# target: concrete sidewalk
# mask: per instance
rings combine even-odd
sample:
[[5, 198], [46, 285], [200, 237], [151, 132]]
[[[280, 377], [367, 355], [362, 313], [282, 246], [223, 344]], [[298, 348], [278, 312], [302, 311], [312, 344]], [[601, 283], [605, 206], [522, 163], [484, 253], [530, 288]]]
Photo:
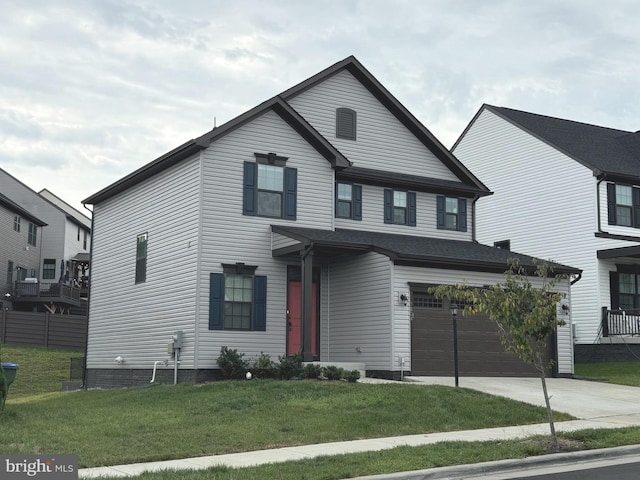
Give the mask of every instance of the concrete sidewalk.
[[[463, 431], [413, 435], [289, 447], [240, 453], [155, 462], [83, 469], [79, 471], [79, 478], [95, 478], [103, 476], [122, 477], [137, 475], [146, 471], [197, 469], [204, 469], [216, 466], [241, 467], [313, 458], [318, 456], [386, 450], [402, 445], [417, 446], [446, 441], [480, 441], [522, 438], [549, 433], [548, 423], [539, 424]], [[597, 428], [616, 428], [626, 426], [640, 426], [640, 388], [566, 379], [549, 379], [548, 385], [552, 406], [556, 410], [570, 413], [579, 420], [555, 423], [558, 432]], [[538, 405], [545, 405], [539, 379], [515, 378], [464, 378], [460, 380], [460, 387], [470, 388]], [[408, 380], [422, 384], [453, 384], [453, 380], [440, 377], [417, 377]]]

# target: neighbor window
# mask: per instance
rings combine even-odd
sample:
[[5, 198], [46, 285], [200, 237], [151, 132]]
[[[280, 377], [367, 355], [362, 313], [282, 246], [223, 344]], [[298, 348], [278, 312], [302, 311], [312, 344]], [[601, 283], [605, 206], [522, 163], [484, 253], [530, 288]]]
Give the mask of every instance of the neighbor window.
[[262, 331], [266, 330], [266, 277], [255, 275], [256, 266], [249, 266], [242, 263], [223, 265], [224, 273], [210, 273], [210, 298], [209, 329], [216, 330], [247, 330]]
[[55, 274], [56, 264], [56, 260], [54, 259], [44, 259], [43, 264], [43, 279], [47, 280], [54, 279], [56, 278]]
[[37, 225], [33, 223], [30, 222], [29, 225], [28, 239], [27, 241], [29, 245], [36, 246], [37, 244]]
[[416, 193], [398, 190], [384, 189], [384, 223], [405, 225], [412, 226], [416, 226]]
[[146, 282], [147, 258], [147, 253], [148, 235], [149, 234], [145, 233], [137, 236], [136, 256], [135, 275], [135, 283], [141, 283]]
[[14, 217], [14, 225], [13, 227], [15, 232], [20, 232], [21, 218], [20, 216], [16, 215]]
[[613, 225], [626, 226], [640, 228], [640, 187], [633, 187], [629, 185], [623, 185], [611, 183], [607, 185], [608, 219], [608, 224]]
[[336, 111], [336, 138], [341, 138], [351, 140], [356, 140], [356, 113], [354, 110], [347, 108], [338, 108]]
[[356, 220], [362, 220], [362, 185], [354, 185], [347, 183], [336, 183], [336, 197], [335, 216], [339, 218], [346, 218]]
[[13, 261], [8, 261], [7, 276], [7, 283], [8, 285], [12, 285], [13, 283], [13, 275], [14, 265]]
[[88, 236], [88, 232], [86, 231], [84, 231], [83, 236], [83, 250], [87, 250]]
[[297, 171], [295, 168], [285, 167], [287, 158], [278, 156], [274, 153], [265, 154], [255, 153], [256, 162], [244, 162], [244, 171], [243, 214], [296, 220]]
[[610, 273], [610, 282], [611, 308], [614, 310], [635, 310], [640, 309], [640, 265], [629, 265], [619, 264], [616, 271]]
[[454, 197], [442, 196], [437, 196], [437, 228], [441, 229], [461, 231], [467, 231], [467, 222], [466, 199]]
[[81, 241], [80, 240], [81, 227], [79, 225], [77, 228], [77, 241]]

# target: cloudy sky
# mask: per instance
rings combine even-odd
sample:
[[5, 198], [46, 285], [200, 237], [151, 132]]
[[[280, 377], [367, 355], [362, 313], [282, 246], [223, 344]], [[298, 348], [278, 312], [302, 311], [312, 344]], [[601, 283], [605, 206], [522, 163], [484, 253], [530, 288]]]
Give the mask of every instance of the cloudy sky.
[[182, 143], [221, 124], [353, 53], [445, 146], [450, 147], [483, 103], [501, 106], [632, 131], [640, 130], [640, 17], [636, 0], [328, 0], [24, 0], [0, 0], [0, 167], [37, 191], [45, 187], [79, 209], [81, 200]]

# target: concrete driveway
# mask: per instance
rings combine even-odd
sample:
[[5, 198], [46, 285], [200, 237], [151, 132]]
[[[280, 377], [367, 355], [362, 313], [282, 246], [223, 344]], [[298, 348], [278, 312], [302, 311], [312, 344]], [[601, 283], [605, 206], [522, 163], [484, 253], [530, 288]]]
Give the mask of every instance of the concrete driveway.
[[[571, 414], [581, 420], [600, 421], [608, 424], [631, 425], [640, 425], [640, 388], [605, 383], [563, 378], [547, 378], [547, 384], [551, 405], [554, 410]], [[545, 406], [541, 382], [540, 378], [488, 377], [464, 377], [459, 379], [460, 387], [468, 388], [540, 406]], [[426, 384], [454, 385], [454, 379], [449, 377], [405, 377], [405, 380]]]

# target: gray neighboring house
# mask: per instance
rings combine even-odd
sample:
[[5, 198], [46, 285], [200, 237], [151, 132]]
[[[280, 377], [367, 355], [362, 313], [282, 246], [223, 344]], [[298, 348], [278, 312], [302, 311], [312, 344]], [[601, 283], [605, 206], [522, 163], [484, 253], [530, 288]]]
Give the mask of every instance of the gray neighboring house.
[[[502, 281], [510, 257], [516, 256], [531, 271], [535, 259], [475, 242], [475, 203], [492, 193], [454, 156], [356, 59], [350, 56], [213, 130], [185, 143], [84, 200], [93, 206], [92, 278], [87, 355], [87, 387], [108, 387], [148, 384], [157, 366], [155, 380], [201, 381], [219, 377], [216, 361], [222, 346], [240, 350], [249, 360], [264, 352], [274, 358], [299, 353], [304, 360], [356, 365], [371, 375], [398, 378], [404, 373], [453, 376], [452, 321], [448, 303], [427, 295], [427, 286], [465, 282], [479, 286]], [[502, 350], [494, 325], [481, 315], [459, 321], [461, 375], [531, 375], [533, 370]], [[548, 354], [558, 360], [557, 374], [570, 375], [573, 371], [571, 317], [559, 305], [558, 313], [568, 324], [559, 329]], [[580, 274], [575, 268], [556, 264], [558, 273]], [[571, 301], [570, 281], [559, 286]], [[175, 353], [167, 354], [171, 341]]]
[[[15, 310], [36, 311], [48, 311], [52, 313], [86, 312], [86, 297], [88, 292], [89, 256], [91, 245], [91, 223], [90, 219], [47, 190], [37, 193], [4, 170], [0, 169], [0, 193], [14, 205], [19, 207], [21, 211], [14, 211], [10, 228], [3, 233], [11, 237], [9, 242], [0, 247], [7, 271], [5, 286], [5, 303]], [[20, 243], [25, 235], [27, 240], [25, 244]], [[28, 251], [28, 265], [25, 256]], [[40, 224], [32, 219], [39, 219]], [[21, 245], [15, 246], [15, 241]]]
[[576, 343], [586, 345], [616, 341], [635, 342], [640, 334], [640, 133], [603, 127], [501, 107], [483, 105], [452, 148], [454, 154], [485, 181], [496, 194], [477, 204], [477, 237], [480, 242], [500, 245], [518, 251], [572, 265], [582, 269], [582, 278], [572, 289], [572, 317]]

